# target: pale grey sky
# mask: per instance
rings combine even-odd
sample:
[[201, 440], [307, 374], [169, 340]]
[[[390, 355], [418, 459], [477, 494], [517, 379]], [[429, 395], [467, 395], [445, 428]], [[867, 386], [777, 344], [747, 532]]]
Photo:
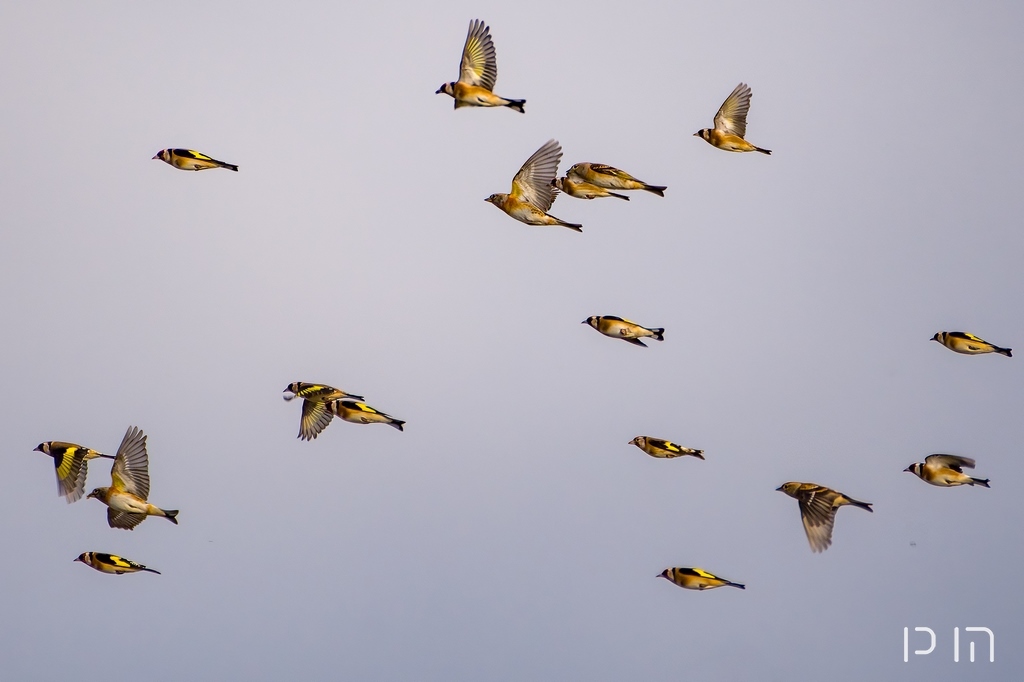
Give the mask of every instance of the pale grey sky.
[[[3, 246], [0, 252], [5, 480], [0, 519], [8, 559], [0, 563], [0, 665], [9, 680], [668, 680], [1015, 680], [1024, 669], [1020, 540], [1021, 358], [958, 356], [927, 340], [938, 330], [965, 330], [1023, 352], [1020, 139], [1010, 124], [1021, 107], [1020, 3], [631, 3], [178, 3], [173, 5], [8, 3], [0, 8]], [[58, 499], [50, 459], [31, 450], [42, 440], [68, 440], [113, 452], [129, 424], [149, 434], [153, 504], [180, 509], [180, 527], [152, 518], [131, 533], [107, 528], [101, 503]], [[551, 212], [586, 231], [525, 227], [485, 203], [549, 137], [563, 144], [562, 171], [577, 161], [607, 162], [668, 189], [665, 198], [635, 193], [630, 201], [557, 199]], [[405, 431], [335, 422], [313, 443], [296, 441], [300, 410], [280, 393], [293, 380], [329, 382], [408, 422]], [[437, 86], [455, 78], [467, 26], [474, 17], [489, 23], [498, 53], [497, 93], [527, 100], [526, 111], [453, 109]], [[841, 509], [831, 550], [811, 554], [793, 500], [774, 490], [786, 480], [816, 481], [875, 504], [875, 514]], [[693, 137], [739, 81], [753, 87], [747, 138], [775, 154], [726, 154]], [[937, 489], [901, 471], [934, 451], [974, 456], [993, 489]], [[647, 351], [602, 337], [580, 321], [603, 313], [667, 329]], [[952, 663], [955, 627], [988, 626], [996, 633], [996, 663]], [[748, 588], [687, 592], [654, 577], [668, 566], [701, 566]], [[163, 147], [193, 147], [242, 169], [185, 174], [150, 158]], [[116, 553], [164, 572], [112, 577], [71, 562], [83, 550]], [[642, 433], [705, 449], [707, 459], [653, 460], [626, 442]], [[932, 626], [939, 638], [935, 653], [903, 663], [903, 627]], [[107, 484], [108, 465], [93, 463], [87, 488]]]

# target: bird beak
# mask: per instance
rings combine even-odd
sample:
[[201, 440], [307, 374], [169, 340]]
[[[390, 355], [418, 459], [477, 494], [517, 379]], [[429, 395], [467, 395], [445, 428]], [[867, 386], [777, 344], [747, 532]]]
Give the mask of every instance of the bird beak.
[[907, 472], [912, 472], [912, 469], [913, 465], [911, 465], [902, 471]]
[[40, 445], [33, 449], [33, 451], [43, 452], [42, 451], [42, 446]]
[[443, 88], [439, 88], [435, 93], [436, 94], [441, 94], [443, 92]]
[[589, 320], [585, 320], [580, 324], [588, 324], [589, 322]]
[[158, 160], [160, 158], [159, 153], [153, 157], [152, 156], [152, 160]]
[[783, 491], [783, 486], [781, 486], [775, 489], [777, 491]]
[[696, 133], [694, 133], [693, 136], [700, 136], [700, 133], [698, 132]]

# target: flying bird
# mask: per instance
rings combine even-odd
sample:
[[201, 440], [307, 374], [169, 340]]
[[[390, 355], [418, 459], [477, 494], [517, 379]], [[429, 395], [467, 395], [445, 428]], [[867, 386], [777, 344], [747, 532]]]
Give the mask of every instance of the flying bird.
[[755, 151], [768, 155], [773, 152], [753, 145], [744, 139], [746, 131], [746, 119], [750, 104], [751, 90], [746, 84], [740, 83], [727, 98], [718, 111], [714, 119], [714, 128], [701, 130], [693, 135], [702, 138], [713, 146], [726, 151], [735, 152], [750, 152]]
[[173, 149], [168, 148], [160, 151], [152, 158], [161, 160], [178, 169], [189, 171], [197, 171], [215, 168], [225, 168], [237, 172], [239, 166], [220, 161], [194, 150], [177, 148]]
[[547, 142], [528, 159], [514, 177], [511, 194], [495, 193], [485, 199], [515, 219], [530, 225], [560, 225], [582, 233], [582, 225], [565, 222], [547, 213], [555, 199], [558, 191], [552, 184], [557, 174], [557, 167], [562, 154], [560, 144], [552, 139]]
[[686, 589], [699, 590], [713, 589], [723, 586], [730, 586], [745, 590], [745, 585], [726, 580], [699, 568], [688, 568], [676, 567], [666, 569], [656, 577], [664, 578], [678, 586]]
[[396, 419], [362, 402], [350, 400], [338, 400], [328, 404], [328, 408], [332, 414], [347, 422], [362, 424], [381, 423], [387, 424], [403, 432], [404, 421]]
[[621, 170], [605, 164], [591, 163], [576, 163], [566, 172], [566, 177], [573, 181], [582, 182], [605, 189], [628, 190], [644, 190], [663, 197], [666, 186], [657, 186], [646, 183]]
[[972, 355], [996, 353], [1012, 357], [1011, 348], [1001, 348], [967, 332], [947, 332], [943, 331], [935, 334], [931, 339], [951, 350], [958, 353]]
[[628, 201], [630, 200], [628, 196], [611, 192], [604, 188], [579, 180], [574, 180], [568, 176], [552, 180], [552, 186], [556, 188], [569, 196], [576, 198], [590, 200], [603, 197], [613, 197]]
[[34, 450], [51, 456], [54, 462], [59, 495], [63, 495], [69, 503], [75, 502], [83, 496], [87, 475], [87, 462], [92, 459], [101, 458], [114, 459], [114, 456], [101, 453], [95, 450], [73, 443], [58, 441], [48, 441], [39, 444]]
[[108, 506], [107, 518], [109, 527], [132, 530], [150, 515], [165, 517], [177, 526], [178, 510], [163, 510], [147, 502], [150, 486], [148, 470], [148, 456], [146, 448], [146, 436], [136, 427], [129, 427], [117, 451], [111, 471], [112, 486], [94, 489], [87, 497], [96, 498]]
[[459, 80], [443, 84], [434, 94], [444, 93], [454, 98], [454, 109], [466, 106], [477, 107], [508, 107], [524, 114], [525, 99], [507, 99], [494, 94], [493, 90], [497, 77], [496, 52], [489, 29], [482, 20], [474, 20], [470, 23], [461, 61]]
[[933, 454], [925, 458], [925, 461], [912, 464], [903, 471], [914, 474], [924, 481], [936, 486], [947, 487], [966, 485], [978, 485], [990, 489], [989, 479], [974, 478], [964, 473], [963, 468], [973, 469], [976, 463], [974, 459], [946, 454]]
[[588, 324], [601, 333], [609, 337], [618, 338], [638, 346], [647, 347], [639, 338], [650, 337], [658, 341], [663, 341], [664, 328], [647, 328], [625, 319], [615, 316], [591, 316], [581, 323]]
[[801, 517], [812, 551], [816, 553], [824, 551], [830, 546], [836, 511], [842, 506], [853, 505], [872, 512], [871, 503], [861, 502], [832, 489], [812, 483], [788, 482], [776, 489], [798, 500]]
[[160, 572], [119, 556], [97, 552], [84, 552], [73, 561], [82, 563], [104, 573], [121, 575], [122, 574], [142, 571], [160, 574]]
[[303, 401], [301, 410], [300, 429], [298, 438], [305, 440], [315, 439], [330, 423], [334, 415], [328, 408], [328, 403], [345, 398], [363, 401], [363, 396], [354, 395], [327, 385], [303, 382], [293, 382], [284, 389], [284, 400], [288, 401], [300, 397]]
[[670, 441], [660, 439], [646, 436], [637, 436], [628, 443], [636, 446], [649, 455], [656, 458], [674, 458], [689, 455], [704, 460], [703, 450], [694, 449], [680, 446]]

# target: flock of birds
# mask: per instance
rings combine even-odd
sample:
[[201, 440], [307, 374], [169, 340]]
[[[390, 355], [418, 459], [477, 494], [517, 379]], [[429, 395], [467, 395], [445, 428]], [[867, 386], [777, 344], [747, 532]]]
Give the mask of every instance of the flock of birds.
[[[494, 193], [485, 200], [525, 224], [563, 226], [582, 233], [582, 225], [561, 220], [548, 213], [559, 191], [586, 200], [611, 197], [629, 201], [622, 191], [641, 190], [663, 197], [666, 187], [646, 183], [621, 170], [605, 164], [577, 162], [561, 179], [556, 176], [562, 153], [558, 141], [550, 140], [529, 157], [513, 178], [511, 193]], [[70, 442], [46, 441], [34, 449], [53, 457], [59, 493], [71, 504], [83, 496], [89, 459], [112, 458], [111, 485], [94, 489], [88, 496], [106, 504], [109, 527], [132, 530], [149, 516], [162, 516], [177, 525], [178, 510], [165, 510], [148, 502], [150, 488], [146, 436], [137, 427], [130, 427], [113, 456]], [[471, 21], [462, 56], [459, 80], [443, 84], [435, 93], [452, 96], [455, 107], [506, 107], [525, 114], [525, 100], [504, 98], [493, 92], [497, 77], [496, 54], [489, 27], [481, 20]], [[387, 424], [401, 431], [405, 423], [363, 402], [364, 398], [324, 384], [295, 382], [285, 388], [284, 400], [302, 399], [299, 439], [312, 441], [336, 418], [355, 424]], [[851, 505], [872, 512], [872, 505], [820, 484], [792, 481], [776, 489], [797, 500], [804, 529], [812, 551], [821, 552], [830, 547], [837, 509]], [[714, 118], [714, 126], [694, 133], [718, 149], [731, 152], [758, 152], [770, 156], [771, 151], [753, 145], [744, 138], [752, 90], [741, 82], [724, 101]], [[964, 485], [990, 487], [988, 479], [975, 478], [963, 472], [976, 466], [972, 458], [935, 453], [904, 469], [932, 486], [949, 487]], [[646, 348], [642, 339], [664, 340], [664, 328], [648, 328], [618, 316], [594, 316], [582, 321], [604, 335]], [[153, 157], [181, 170], [194, 171], [222, 168], [238, 172], [238, 166], [218, 160], [192, 149], [163, 149]], [[685, 589], [705, 590], [725, 586], [744, 587], [697, 567], [670, 567], [658, 575]], [[954, 352], [970, 355], [996, 353], [1011, 357], [1011, 349], [999, 347], [967, 332], [938, 332], [931, 338]], [[89, 551], [74, 559], [99, 571], [112, 574], [158, 571], [116, 555]], [[688, 456], [704, 459], [703, 451], [650, 436], [638, 436], [630, 442], [651, 457], [667, 459]]]

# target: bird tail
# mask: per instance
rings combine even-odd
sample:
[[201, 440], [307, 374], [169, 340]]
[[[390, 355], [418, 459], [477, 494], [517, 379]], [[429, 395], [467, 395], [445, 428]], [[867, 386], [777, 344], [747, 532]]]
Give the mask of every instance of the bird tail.
[[755, 151], [762, 153], [766, 155], [771, 155], [773, 151], [757, 147], [754, 147]]
[[704, 450], [696, 450], [691, 454], [694, 456], [702, 460], [705, 460], [705, 457], [703, 455]]
[[741, 589], [745, 589], [745, 585], [732, 582], [728, 581], [726, 581], [724, 585], [729, 586], [735, 587]]
[[644, 190], [655, 194], [659, 196], [664, 197], [664, 192], [667, 188], [667, 186], [660, 186], [646, 185], [646, 183], [643, 187]]
[[582, 232], [583, 224], [577, 224], [569, 223], [564, 221], [558, 220], [558, 224], [562, 226], [566, 227], [578, 232]]
[[979, 485], [986, 488], [990, 488], [989, 479], [971, 478], [972, 485]]
[[508, 104], [504, 105], [505, 106], [521, 113], [525, 113], [524, 107], [526, 100], [524, 99], [520, 99], [516, 100], [509, 100]]
[[609, 192], [608, 194], [609, 196], [629, 201], [630, 199], [628, 196], [620, 194]]
[[1007, 357], [1012, 357], [1011, 349], [1005, 348], [994, 347], [994, 352], [1005, 355]]
[[664, 341], [664, 328], [655, 328], [650, 330], [654, 335], [654, 339], [658, 341]]
[[220, 163], [221, 167], [237, 172], [239, 169], [237, 165], [236, 165], [223, 162]]
[[855, 500], [854, 499], [844, 495], [845, 498], [848, 502], [850, 504], [866, 510], [873, 513], [872, 503], [868, 503]]
[[151, 572], [159, 575], [161, 573], [160, 572], [154, 569], [153, 569], [145, 567], [141, 568], [142, 571]]
[[161, 510], [166, 518], [172, 522], [173, 524], [178, 525], [178, 522], [176, 518], [179, 513], [179, 510]]
[[115, 459], [115, 456], [100, 453], [96, 455], [99, 458]]
[[393, 419], [389, 424], [400, 431], [404, 431], [404, 427], [405, 421]]

